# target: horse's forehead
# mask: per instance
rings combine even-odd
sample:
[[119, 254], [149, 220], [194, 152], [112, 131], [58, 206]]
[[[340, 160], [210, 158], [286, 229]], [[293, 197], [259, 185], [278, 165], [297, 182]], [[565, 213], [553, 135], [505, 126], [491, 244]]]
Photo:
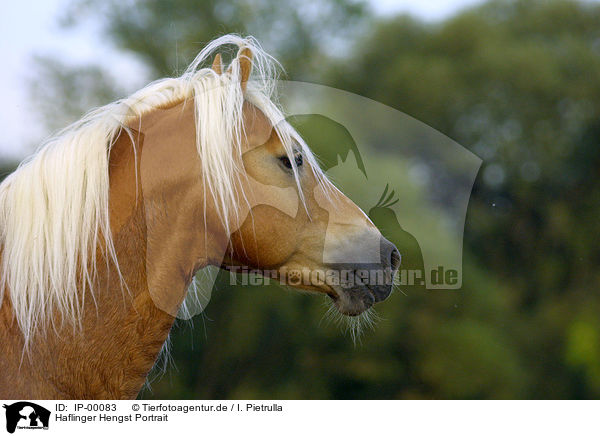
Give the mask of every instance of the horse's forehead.
[[247, 140], [245, 145], [246, 151], [268, 142], [272, 143], [271, 139], [274, 132], [272, 123], [266, 115], [261, 110], [251, 103], [245, 101], [243, 108], [243, 120], [245, 133]]
[[[244, 147], [244, 151], [248, 151], [258, 146], [266, 145], [270, 152], [278, 152], [281, 147], [281, 143], [270, 119], [255, 105], [247, 101], [244, 101], [242, 114], [245, 134]], [[152, 126], [161, 125], [163, 132], [169, 124], [173, 124], [173, 128], [180, 132], [181, 125], [190, 122], [190, 126], [194, 126], [194, 105], [187, 101], [180, 101], [170, 104], [155, 108], [136, 119], [129, 122], [128, 127], [137, 130], [141, 128], [142, 132]]]

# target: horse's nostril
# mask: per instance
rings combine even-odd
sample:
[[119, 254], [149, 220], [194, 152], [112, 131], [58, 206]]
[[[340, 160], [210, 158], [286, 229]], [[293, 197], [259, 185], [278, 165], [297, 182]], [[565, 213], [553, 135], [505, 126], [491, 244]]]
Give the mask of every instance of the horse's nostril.
[[399, 252], [396, 248], [393, 248], [391, 252], [390, 261], [390, 266], [392, 270], [392, 271], [396, 271], [399, 267], [401, 262], [401, 256]]
[[399, 267], [401, 263], [401, 256], [395, 245], [384, 237], [382, 237], [381, 242], [381, 266], [385, 269], [389, 268], [395, 272]]

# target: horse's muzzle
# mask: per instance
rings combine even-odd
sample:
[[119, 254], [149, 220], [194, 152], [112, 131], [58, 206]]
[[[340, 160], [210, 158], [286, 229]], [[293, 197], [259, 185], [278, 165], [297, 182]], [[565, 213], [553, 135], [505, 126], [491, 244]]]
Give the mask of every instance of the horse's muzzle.
[[351, 316], [356, 316], [368, 309], [375, 304], [386, 299], [392, 291], [394, 278], [401, 262], [401, 256], [395, 245], [381, 236], [380, 245], [380, 263], [352, 263], [329, 265], [339, 271], [341, 280], [338, 286], [334, 286], [337, 296], [334, 300], [336, 306], [341, 313]]

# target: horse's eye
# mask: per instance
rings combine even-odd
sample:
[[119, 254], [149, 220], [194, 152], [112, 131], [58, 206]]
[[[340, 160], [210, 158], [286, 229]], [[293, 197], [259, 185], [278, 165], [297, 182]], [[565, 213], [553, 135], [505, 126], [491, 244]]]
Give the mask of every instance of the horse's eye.
[[[292, 164], [290, 160], [287, 156], [283, 156], [279, 159], [287, 169], [292, 169]], [[303, 158], [302, 154], [298, 154], [294, 156], [294, 161], [297, 167], [299, 167], [303, 165]]]
[[292, 165], [288, 157], [286, 156], [284, 156], [280, 158], [280, 160], [286, 168], [291, 169], [292, 169]]

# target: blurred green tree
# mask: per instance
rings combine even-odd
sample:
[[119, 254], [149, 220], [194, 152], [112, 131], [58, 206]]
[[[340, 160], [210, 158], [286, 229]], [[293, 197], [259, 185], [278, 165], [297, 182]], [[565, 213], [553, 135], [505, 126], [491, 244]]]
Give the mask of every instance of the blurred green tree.
[[[597, 352], [592, 338], [598, 337], [598, 325], [589, 318], [590, 308], [599, 306], [598, 251], [594, 236], [598, 234], [599, 197], [597, 178], [600, 160], [598, 117], [600, 110], [600, 7], [594, 3], [567, 1], [497, 0], [466, 11], [447, 21], [429, 25], [403, 15], [381, 22], [369, 37], [359, 42], [341, 75], [338, 67], [331, 68], [330, 81], [345, 89], [368, 96], [412, 115], [446, 134], [483, 158], [485, 162], [471, 199], [464, 247], [484, 270], [511, 289], [503, 289], [512, 304], [504, 315], [501, 307], [487, 325], [499, 322], [490, 333], [499, 335], [496, 341], [511, 344], [505, 355], [517, 353], [525, 370], [532, 373], [523, 395], [531, 397], [597, 397], [600, 393], [597, 386]], [[465, 271], [464, 293], [483, 292], [488, 295], [499, 287], [484, 288]], [[479, 344], [473, 343], [459, 348], [475, 349]]]
[[[369, 13], [364, 0], [310, 0], [299, 3], [288, 0], [234, 0], [129, 0], [72, 0], [58, 20], [65, 30], [92, 23], [102, 29], [102, 38], [112, 46], [140, 61], [146, 69], [144, 81], [181, 74], [207, 42], [222, 34], [235, 33], [254, 36], [278, 58], [294, 80], [315, 80], [323, 62], [330, 56], [346, 53], [352, 40], [363, 30]], [[31, 98], [35, 101], [48, 103], [39, 106], [41, 118], [49, 132], [73, 122], [92, 107], [106, 104], [132, 91], [119, 81], [118, 74], [109, 72], [109, 67], [101, 63], [89, 65], [75, 65], [48, 55], [38, 55], [35, 60], [37, 75], [31, 82]], [[132, 79], [128, 74], [127, 81], [136, 87], [146, 84]]]
[[300, 3], [291, 1], [261, 0], [254, 1], [240, 0], [229, 1], [221, 0], [145, 0], [119, 1], [79, 0], [73, 2], [63, 18], [64, 25], [76, 25], [90, 13], [100, 17], [106, 34], [117, 47], [130, 51], [143, 59], [155, 75], [162, 77], [181, 73], [205, 44], [221, 34], [229, 33], [252, 34], [268, 47], [296, 78], [308, 74], [322, 55], [333, 53], [347, 45], [343, 42], [360, 28], [367, 10], [364, 0], [308, 0]]

